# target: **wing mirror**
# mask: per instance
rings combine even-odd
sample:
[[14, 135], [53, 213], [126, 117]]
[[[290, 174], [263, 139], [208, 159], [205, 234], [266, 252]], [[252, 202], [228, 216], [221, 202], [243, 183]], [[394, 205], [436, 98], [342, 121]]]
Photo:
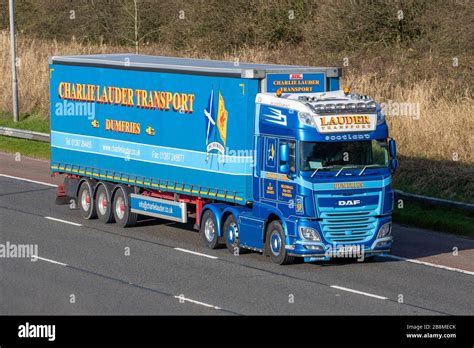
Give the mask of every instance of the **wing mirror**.
[[282, 174], [286, 174], [287, 176], [290, 172], [289, 163], [288, 165], [289, 157], [289, 145], [286, 143], [281, 143], [279, 147], [279, 172]]
[[288, 162], [289, 158], [289, 145], [286, 143], [281, 143], [279, 149], [279, 153], [280, 163], [284, 162]]
[[398, 160], [396, 158], [392, 158], [390, 161], [390, 165], [392, 172], [395, 172], [398, 167]]
[[389, 151], [390, 155], [392, 158], [396, 158], [396, 143], [394, 139], [390, 139], [389, 142]]

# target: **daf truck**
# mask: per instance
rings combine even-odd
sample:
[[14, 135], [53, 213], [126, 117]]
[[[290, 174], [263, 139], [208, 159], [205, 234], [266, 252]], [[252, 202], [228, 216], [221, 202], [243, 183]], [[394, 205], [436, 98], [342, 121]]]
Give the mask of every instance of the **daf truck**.
[[308, 262], [326, 260], [343, 255], [368, 257], [389, 252], [392, 244], [391, 219], [394, 202], [392, 174], [397, 167], [395, 140], [391, 139], [381, 106], [368, 96], [356, 94], [341, 86], [341, 70], [337, 68], [244, 63], [128, 54], [103, 54], [50, 57], [51, 171], [53, 175], [64, 175], [64, 183], [58, 187], [58, 202], [74, 201], [83, 217], [124, 227], [133, 227], [142, 215], [184, 223], [191, 222], [200, 233], [202, 241], [209, 248], [227, 247], [234, 255], [244, 248], [260, 252], [278, 264], [289, 264], [299, 257]]

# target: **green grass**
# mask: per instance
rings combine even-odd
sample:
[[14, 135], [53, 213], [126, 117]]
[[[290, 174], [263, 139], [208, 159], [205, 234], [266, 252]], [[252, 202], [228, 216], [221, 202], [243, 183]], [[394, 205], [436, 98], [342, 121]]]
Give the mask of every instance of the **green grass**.
[[[36, 141], [0, 136], [0, 151], [11, 153], [19, 153], [23, 156], [45, 159], [49, 159], [50, 155], [50, 144]], [[37, 112], [34, 112], [30, 114], [21, 114], [19, 122], [14, 122], [11, 114], [3, 112], [0, 112], [0, 126], [11, 128], [21, 129], [45, 133], [49, 133], [49, 120], [43, 115]]]
[[474, 237], [474, 213], [465, 212], [456, 210], [412, 202], [405, 200], [403, 210], [396, 207], [393, 216], [393, 221], [400, 224], [404, 224], [433, 230], [443, 232], [466, 236]]
[[471, 189], [473, 185], [471, 178], [474, 173], [471, 168], [469, 173], [460, 170], [452, 174], [452, 168], [449, 168], [450, 172], [445, 171], [446, 168], [440, 166], [438, 175], [431, 173], [424, 172], [422, 175], [414, 169], [405, 170], [401, 173], [396, 173], [393, 182], [393, 188], [405, 192], [450, 200], [474, 204], [474, 198]]
[[393, 187], [402, 191], [434, 197], [474, 204], [474, 182], [472, 179], [474, 176], [474, 165], [468, 161], [453, 161], [427, 158], [420, 154], [419, 157], [408, 157], [401, 155], [399, 157], [400, 165], [393, 177]]
[[39, 132], [46, 133], [50, 133], [49, 119], [40, 113], [36, 112], [29, 114], [21, 114], [19, 122], [15, 123], [11, 114], [10, 113], [0, 112], [0, 126], [11, 128], [21, 129]]
[[38, 158], [43, 159], [50, 159], [50, 143], [39, 142], [31, 140], [13, 138], [2, 136], [0, 136], [0, 151], [11, 153], [19, 153], [23, 156]]

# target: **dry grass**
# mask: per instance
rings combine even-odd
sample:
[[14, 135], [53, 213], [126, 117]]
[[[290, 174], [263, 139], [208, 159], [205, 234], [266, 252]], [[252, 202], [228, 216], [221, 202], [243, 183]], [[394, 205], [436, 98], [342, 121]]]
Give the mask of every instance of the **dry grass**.
[[[464, 190], [472, 186], [474, 159], [474, 128], [472, 92], [469, 87], [458, 88], [453, 94], [451, 83], [444, 77], [432, 76], [428, 78], [410, 77], [401, 80], [398, 66], [387, 66], [383, 76], [377, 73], [355, 68], [345, 70], [345, 84], [352, 86], [353, 90], [372, 96], [383, 102], [403, 102], [414, 103], [420, 107], [419, 119], [407, 116], [386, 115], [391, 128], [391, 136], [397, 139], [399, 152], [403, 159], [399, 179], [403, 186], [419, 188], [425, 193], [432, 185], [441, 187], [433, 193], [448, 197], [472, 200], [472, 197], [461, 195], [459, 186], [465, 182], [467, 186]], [[117, 46], [97, 45], [86, 45], [75, 42], [64, 43], [33, 39], [19, 35], [17, 41], [20, 103], [22, 112], [38, 111], [47, 117], [49, 105], [48, 64], [48, 56], [60, 55], [124, 52], [132, 49]], [[268, 49], [246, 47], [220, 55], [204, 55], [195, 49], [177, 52], [164, 46], [152, 46], [141, 49], [144, 54], [171, 55], [204, 58], [218, 58], [233, 61], [237, 56], [240, 61], [304, 64], [314, 64], [315, 60], [302, 54], [295, 48]], [[8, 34], [0, 31], [0, 110], [11, 111], [10, 55]], [[419, 168], [419, 163], [423, 163], [423, 168]], [[421, 175], [421, 169], [426, 169]]]
[[459, 162], [474, 164], [474, 120], [472, 116], [474, 112], [474, 105], [469, 90], [465, 90], [461, 96], [454, 98], [439, 98], [436, 89], [445, 82], [438, 78], [414, 82], [407, 88], [391, 84], [389, 80], [378, 81], [374, 75], [362, 75], [360, 76], [348, 76], [347, 81], [349, 85], [357, 86], [357, 90], [374, 97], [379, 101], [393, 104], [398, 103], [410, 103], [414, 108], [419, 107], [419, 118], [416, 114], [408, 115], [397, 115], [388, 113], [387, 116], [392, 136], [398, 140], [399, 152], [405, 156], [446, 161], [455, 161], [456, 155]]

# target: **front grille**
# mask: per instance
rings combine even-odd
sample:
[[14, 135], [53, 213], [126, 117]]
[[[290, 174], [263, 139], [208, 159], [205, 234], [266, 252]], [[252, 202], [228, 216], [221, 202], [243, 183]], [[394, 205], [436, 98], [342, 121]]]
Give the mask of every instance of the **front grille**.
[[347, 208], [343, 207], [339, 208], [318, 207], [319, 213], [321, 230], [324, 238], [328, 243], [335, 244], [340, 244], [363, 243], [368, 241], [375, 235], [377, 224], [377, 205], [372, 206], [366, 206], [359, 209], [355, 208]]

